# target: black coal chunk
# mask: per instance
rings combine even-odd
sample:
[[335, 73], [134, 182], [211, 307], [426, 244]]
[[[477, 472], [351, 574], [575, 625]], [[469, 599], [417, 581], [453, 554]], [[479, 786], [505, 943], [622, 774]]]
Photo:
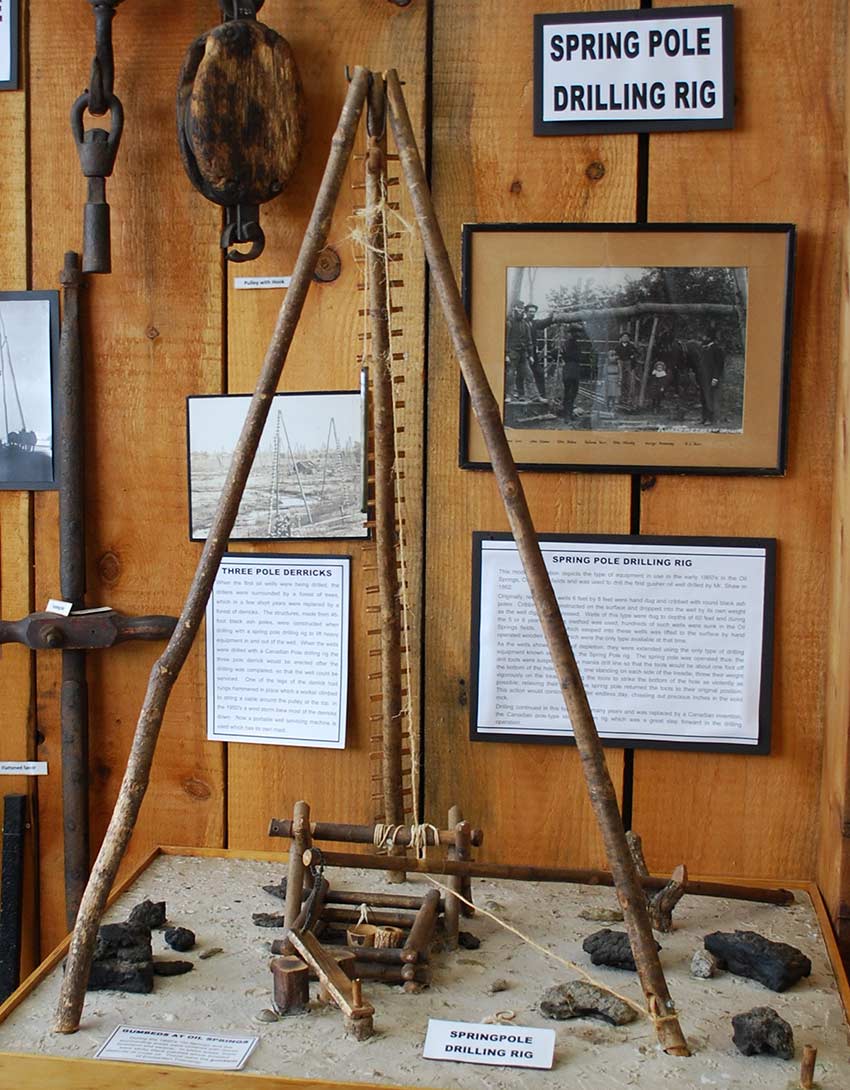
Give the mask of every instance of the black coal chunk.
[[120, 923], [103, 925], [99, 928], [87, 990], [111, 990], [147, 994], [153, 990], [153, 966], [150, 933], [148, 928], [137, 924]]
[[[590, 953], [592, 964], [637, 971], [628, 934], [624, 932], [615, 931], [606, 928], [596, 932], [586, 938], [583, 942], [582, 947], [585, 952]], [[660, 950], [661, 946], [656, 942], [656, 949]]]
[[164, 925], [166, 918], [166, 902], [154, 902], [146, 900], [132, 908], [128, 917], [127, 922], [132, 925], [140, 925], [152, 930], [159, 929]]
[[471, 932], [461, 931], [458, 934], [458, 944], [462, 949], [471, 950], [475, 950], [479, 948], [481, 944], [481, 940]]
[[156, 976], [171, 976], [182, 975], [191, 971], [194, 969], [194, 963], [190, 961], [173, 959], [156, 959], [153, 963], [153, 971]]
[[183, 952], [190, 950], [195, 945], [196, 937], [193, 931], [182, 927], [168, 928], [164, 934], [165, 943], [176, 951]]
[[711, 953], [732, 973], [755, 980], [774, 991], [781, 992], [811, 973], [811, 961], [798, 949], [788, 944], [772, 941], [755, 932], [747, 931], [736, 931], [732, 933], [714, 932], [705, 937], [704, 946]]
[[748, 1056], [760, 1054], [771, 1054], [787, 1060], [794, 1058], [794, 1044], [792, 1027], [770, 1007], [756, 1007], [747, 1012], [732, 1017], [733, 1031], [733, 1042], [741, 1053]]

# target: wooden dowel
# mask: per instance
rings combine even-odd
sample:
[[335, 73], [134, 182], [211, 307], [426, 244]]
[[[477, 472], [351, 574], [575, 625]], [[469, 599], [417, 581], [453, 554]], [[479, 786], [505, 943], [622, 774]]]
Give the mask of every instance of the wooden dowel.
[[[447, 895], [446, 899], [444, 917], [446, 940], [449, 950], [457, 949], [458, 943], [460, 912], [461, 902], [455, 897]], [[450, 830], [454, 830], [457, 839], [457, 830], [462, 820], [462, 814], [460, 808], [454, 804], [448, 811], [448, 826]], [[448, 878], [448, 885], [451, 890], [462, 893], [463, 876], [453, 875]], [[447, 859], [454, 860], [459, 859], [455, 838], [455, 843], [447, 848]]]
[[[613, 874], [603, 870], [557, 868], [491, 863], [474, 861], [468, 863], [438, 859], [408, 860], [402, 864], [409, 872], [436, 875], [466, 874], [473, 878], [566, 883], [614, 887]], [[781, 888], [740, 886], [734, 884], [695, 880], [688, 877], [687, 894], [694, 896], [711, 896], [778, 905], [794, 904], [794, 893]], [[368, 870], [383, 870], [386, 866], [386, 857], [352, 853], [328, 852], [321, 850], [322, 863], [329, 867], [358, 868]], [[656, 890], [664, 888], [669, 880], [663, 877], [649, 876], [640, 880], [644, 889]]]
[[370, 78], [368, 69], [357, 67], [350, 83], [319, 191], [245, 421], [181, 615], [162, 656], [154, 664], [138, 720], [125, 774], [110, 822], [81, 903], [69, 951], [57, 1008], [56, 1029], [63, 1033], [77, 1032], [79, 1025], [100, 920], [144, 799], [167, 701], [199, 629], [210, 593], [232, 530], [244, 489], [321, 250], [325, 245], [344, 172], [349, 159]]
[[800, 1082], [801, 1090], [812, 1090], [814, 1083], [814, 1074], [817, 1057], [817, 1048], [808, 1044], [804, 1046], [801, 1065]]
[[358, 907], [365, 903], [371, 908], [385, 908], [406, 909], [416, 911], [422, 906], [423, 897], [378, 892], [344, 891], [330, 889], [326, 897], [326, 903], [330, 905], [346, 905]]
[[656, 1014], [655, 1028], [663, 1050], [675, 1055], [689, 1055], [689, 1050], [677, 1018], [662, 969], [637, 874], [627, 847], [616, 795], [589, 704], [556, 597], [541, 552], [537, 535], [500, 415], [499, 406], [488, 383], [471, 331], [433, 205], [397, 73], [391, 69], [386, 76], [392, 130], [423, 242], [432, 281], [444, 313], [475, 416], [483, 434], [499, 490], [537, 611], [573, 731], [590, 797], [622, 907], [640, 981], [650, 1007]]
[[[375, 825], [356, 825], [345, 823], [310, 822], [310, 834], [313, 841], [331, 841], [346, 843], [374, 844]], [[288, 819], [272, 819], [269, 826], [268, 836], [273, 837], [292, 838], [292, 821]], [[446, 846], [455, 844], [456, 834], [454, 829], [438, 830], [438, 843]], [[403, 826], [398, 831], [395, 839], [396, 845], [409, 846], [412, 840], [409, 826]], [[477, 848], [484, 844], [484, 831], [473, 827], [470, 832], [470, 843]], [[433, 831], [429, 828], [426, 835], [429, 847], [435, 845]]]
[[293, 817], [293, 850], [289, 852], [287, 882], [284, 914], [286, 927], [291, 928], [295, 926], [301, 910], [301, 904], [304, 885], [305, 866], [303, 862], [305, 851], [298, 852], [298, 847], [309, 835], [309, 804], [301, 799], [294, 804]]
[[[472, 856], [471, 849], [471, 825], [465, 821], [461, 821], [456, 828], [456, 852], [458, 861], [471, 861]], [[460, 877], [460, 892], [469, 904], [463, 901], [459, 902], [461, 915], [465, 917], [472, 917], [475, 911], [471, 904], [472, 896], [471, 879], [468, 874]]]
[[[411, 928], [416, 917], [413, 913], [400, 910], [380, 909], [370, 909], [368, 915], [368, 923], [383, 927]], [[325, 906], [321, 915], [322, 920], [332, 924], [339, 923], [351, 924], [359, 922], [360, 913], [357, 908], [342, 906]]]
[[358, 959], [355, 965], [354, 971], [363, 981], [374, 981], [388, 983], [402, 984], [410, 980], [419, 983], [431, 983], [431, 968], [426, 963], [418, 964], [383, 965], [378, 963], [364, 963]]
[[435, 931], [439, 901], [439, 892], [435, 889], [429, 891], [424, 898], [422, 907], [418, 913], [402, 950], [402, 960], [409, 962], [420, 960], [427, 960], [429, 949]]

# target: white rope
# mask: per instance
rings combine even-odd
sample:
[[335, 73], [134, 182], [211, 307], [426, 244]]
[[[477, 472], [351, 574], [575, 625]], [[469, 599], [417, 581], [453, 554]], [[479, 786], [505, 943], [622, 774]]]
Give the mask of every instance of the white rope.
[[369, 922], [369, 909], [367, 903], [362, 903], [359, 907], [359, 917], [357, 922], [357, 926], [364, 924]]

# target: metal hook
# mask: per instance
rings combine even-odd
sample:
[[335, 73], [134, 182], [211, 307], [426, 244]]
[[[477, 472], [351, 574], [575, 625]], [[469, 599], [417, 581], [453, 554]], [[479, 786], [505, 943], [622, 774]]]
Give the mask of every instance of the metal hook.
[[[221, 237], [221, 248], [226, 250], [226, 260], [238, 263], [254, 260], [262, 254], [265, 244], [265, 236], [258, 219], [259, 215], [258, 205], [237, 205], [233, 207], [227, 207], [225, 227]], [[237, 243], [252, 242], [251, 248], [247, 251], [232, 249]]]

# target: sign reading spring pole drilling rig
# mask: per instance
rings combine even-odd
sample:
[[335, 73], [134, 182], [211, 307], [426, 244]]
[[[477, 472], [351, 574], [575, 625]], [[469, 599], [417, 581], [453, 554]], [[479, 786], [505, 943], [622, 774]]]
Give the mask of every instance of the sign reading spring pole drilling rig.
[[733, 128], [733, 6], [732, 5], [596, 13], [540, 14], [534, 16], [534, 56], [535, 76], [534, 133], [540, 135], [722, 129]]

